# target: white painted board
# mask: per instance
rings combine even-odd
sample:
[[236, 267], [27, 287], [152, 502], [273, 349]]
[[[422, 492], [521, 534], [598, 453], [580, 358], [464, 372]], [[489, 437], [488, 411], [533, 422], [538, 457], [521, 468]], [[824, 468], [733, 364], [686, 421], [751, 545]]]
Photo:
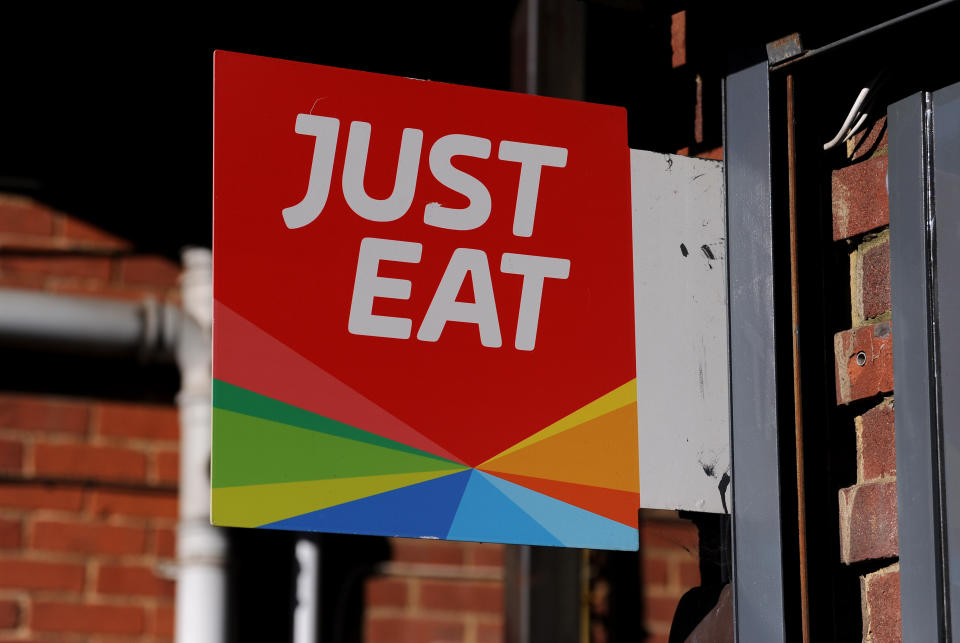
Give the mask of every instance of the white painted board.
[[636, 332], [639, 439], [640, 502], [643, 508], [676, 509], [719, 513], [731, 510], [729, 427], [727, 302], [724, 203], [722, 162], [673, 155], [631, 150], [631, 169], [636, 307]]

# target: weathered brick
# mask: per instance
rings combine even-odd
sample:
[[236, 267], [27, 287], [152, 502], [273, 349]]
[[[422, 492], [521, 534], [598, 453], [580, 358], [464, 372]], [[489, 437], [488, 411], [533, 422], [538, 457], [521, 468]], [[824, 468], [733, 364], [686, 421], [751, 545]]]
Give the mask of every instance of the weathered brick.
[[677, 68], [686, 64], [686, 14], [684, 10], [671, 15], [671, 47], [672, 59], [671, 63], [673, 68]]
[[0, 399], [0, 427], [47, 432], [56, 432], [76, 434], [84, 434], [89, 426], [89, 407], [86, 403], [15, 394], [1, 394]]
[[120, 262], [120, 278], [123, 282], [133, 284], [144, 284], [168, 287], [177, 286], [181, 270], [179, 265], [163, 256], [135, 256], [123, 258]]
[[422, 643], [426, 641], [433, 643], [461, 643], [465, 638], [465, 630], [464, 625], [461, 621], [426, 617], [388, 618], [375, 618], [367, 618], [365, 630], [366, 636], [366, 643]]
[[501, 567], [504, 563], [504, 545], [492, 543], [474, 543], [468, 552], [468, 559], [466, 563], [479, 566]]
[[69, 276], [101, 280], [105, 281], [110, 278], [111, 260], [106, 257], [63, 255], [22, 255], [20, 256], [7, 256], [0, 260], [0, 266], [6, 272], [17, 274], [25, 273], [30, 274]]
[[20, 618], [20, 608], [18, 603], [13, 600], [0, 600], [0, 629], [12, 629], [18, 626]]
[[35, 468], [38, 475], [109, 480], [143, 480], [146, 475], [146, 457], [142, 452], [116, 447], [98, 446], [83, 444], [36, 444], [34, 451]]
[[166, 492], [148, 492], [95, 490], [92, 494], [92, 510], [95, 515], [123, 515], [143, 517], [172, 518], [177, 517], [177, 497], [174, 493]]
[[699, 538], [696, 527], [692, 523], [685, 521], [672, 522], [657, 520], [655, 521], [645, 521], [640, 523], [640, 541], [645, 548], [654, 547], [676, 549], [680, 549], [693, 553], [698, 552]]
[[366, 582], [365, 591], [365, 606], [370, 607], [396, 607], [401, 608], [407, 605], [409, 592], [407, 580], [400, 578], [371, 578]]
[[176, 547], [176, 535], [174, 530], [170, 528], [155, 528], [153, 531], [153, 553], [158, 556], [164, 558], [174, 558]]
[[863, 627], [863, 641], [870, 643], [901, 643], [901, 615], [899, 562], [888, 567], [861, 577], [861, 592]]
[[895, 557], [898, 553], [897, 510], [896, 480], [887, 481], [858, 484], [839, 491], [839, 499], [841, 558], [843, 562], [848, 564], [865, 560]]
[[886, 116], [882, 116], [875, 121], [866, 125], [847, 141], [847, 154], [848, 160], [853, 161], [861, 160], [888, 153], [888, 132]]
[[889, 210], [886, 183], [886, 178], [888, 159], [885, 153], [860, 162], [835, 170], [832, 174], [832, 192], [833, 236], [834, 240], [845, 239], [889, 224]]
[[55, 212], [28, 198], [4, 194], [0, 198], [0, 236], [5, 237], [9, 234], [24, 235], [47, 236], [53, 234]]
[[38, 509], [42, 508], [77, 511], [82, 508], [84, 495], [81, 489], [67, 485], [0, 483], [0, 507], [6, 507], [28, 509]]
[[664, 623], [668, 625], [672, 622], [675, 611], [680, 598], [654, 597], [647, 597], [644, 601], [645, 614], [646, 620], [655, 623]]
[[97, 434], [109, 436], [138, 437], [154, 439], [175, 440], [179, 439], [179, 425], [177, 409], [172, 406], [140, 404], [123, 402], [102, 403], [98, 408]]
[[19, 440], [0, 439], [0, 472], [7, 473], [18, 473], [22, 471], [23, 465], [23, 445]]
[[476, 643], [503, 643], [504, 639], [504, 627], [502, 623], [477, 623]]
[[98, 227], [73, 217], [65, 217], [63, 222], [62, 235], [71, 242], [71, 245], [103, 249], [125, 249], [131, 246], [129, 242]]
[[104, 594], [155, 596], [173, 597], [174, 585], [173, 581], [158, 577], [153, 569], [144, 566], [122, 565], [101, 565], [97, 577], [97, 592]]
[[79, 564], [57, 563], [17, 559], [0, 560], [0, 587], [26, 589], [37, 589], [79, 591], [84, 587], [84, 566]]
[[179, 479], [179, 451], [162, 451], [154, 454], [154, 469], [156, 481], [161, 484], [176, 484]]
[[837, 333], [834, 338], [837, 400], [839, 404], [846, 404], [852, 401], [869, 397], [882, 392], [893, 391], [893, 361], [892, 322], [885, 321]]
[[426, 610], [461, 611], [500, 613], [503, 606], [503, 593], [502, 584], [498, 582], [487, 582], [456, 580], [445, 581], [439, 580], [431, 580], [420, 583], [420, 606]]
[[22, 537], [22, 524], [20, 520], [14, 519], [0, 518], [0, 549], [15, 549], [21, 547]]
[[118, 634], [135, 635], [143, 633], [145, 628], [145, 617], [143, 608], [138, 606], [81, 604], [51, 601], [38, 601], [34, 603], [30, 623], [32, 628], [38, 631], [83, 633], [92, 634]]
[[887, 397], [883, 402], [855, 420], [857, 439], [858, 481], [863, 482], [895, 476], [896, 470], [894, 411], [893, 397]]
[[699, 586], [701, 581], [699, 565], [698, 562], [690, 561], [678, 561], [678, 568], [680, 590], [684, 592], [694, 587]]
[[867, 248], [861, 248], [861, 309], [864, 320], [875, 318], [891, 310], [890, 269], [890, 256], [889, 239]]
[[34, 523], [31, 544], [34, 549], [41, 550], [109, 554], [115, 555], [144, 553], [146, 541], [146, 532], [144, 527], [41, 520]]
[[667, 562], [664, 558], [648, 555], [644, 555], [641, 560], [642, 580], [645, 586], [665, 588], [669, 582], [669, 567]]
[[390, 540], [393, 554], [392, 559], [399, 562], [462, 565], [465, 560], [466, 544], [448, 541], [425, 541], [414, 539], [403, 539], [397, 538]]
[[174, 633], [174, 617], [175, 615], [173, 607], [169, 605], [159, 605], [155, 608], [151, 621], [150, 632], [153, 636], [170, 638]]

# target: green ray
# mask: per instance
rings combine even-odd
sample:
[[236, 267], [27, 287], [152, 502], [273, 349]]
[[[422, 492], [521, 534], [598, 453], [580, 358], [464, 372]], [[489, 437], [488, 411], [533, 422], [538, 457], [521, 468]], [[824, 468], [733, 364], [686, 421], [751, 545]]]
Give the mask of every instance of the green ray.
[[212, 464], [214, 487], [223, 487], [428, 471], [462, 471], [465, 466], [435, 457], [351, 439], [218, 408], [213, 408], [213, 436], [215, 457]]

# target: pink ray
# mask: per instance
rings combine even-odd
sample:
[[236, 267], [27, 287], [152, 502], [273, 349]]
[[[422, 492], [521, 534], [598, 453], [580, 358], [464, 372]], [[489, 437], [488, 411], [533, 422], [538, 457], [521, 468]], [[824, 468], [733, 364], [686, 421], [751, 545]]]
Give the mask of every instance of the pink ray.
[[461, 460], [341, 381], [220, 302], [214, 301], [214, 377], [223, 381], [404, 444], [461, 463]]

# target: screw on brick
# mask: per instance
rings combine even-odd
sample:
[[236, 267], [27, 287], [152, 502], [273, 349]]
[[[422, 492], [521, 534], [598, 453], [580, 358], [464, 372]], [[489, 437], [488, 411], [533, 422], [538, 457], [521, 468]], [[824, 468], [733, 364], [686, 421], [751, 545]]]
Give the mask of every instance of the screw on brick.
[[843, 404], [893, 390], [892, 322], [885, 321], [840, 332], [835, 335], [834, 340], [837, 402]]

